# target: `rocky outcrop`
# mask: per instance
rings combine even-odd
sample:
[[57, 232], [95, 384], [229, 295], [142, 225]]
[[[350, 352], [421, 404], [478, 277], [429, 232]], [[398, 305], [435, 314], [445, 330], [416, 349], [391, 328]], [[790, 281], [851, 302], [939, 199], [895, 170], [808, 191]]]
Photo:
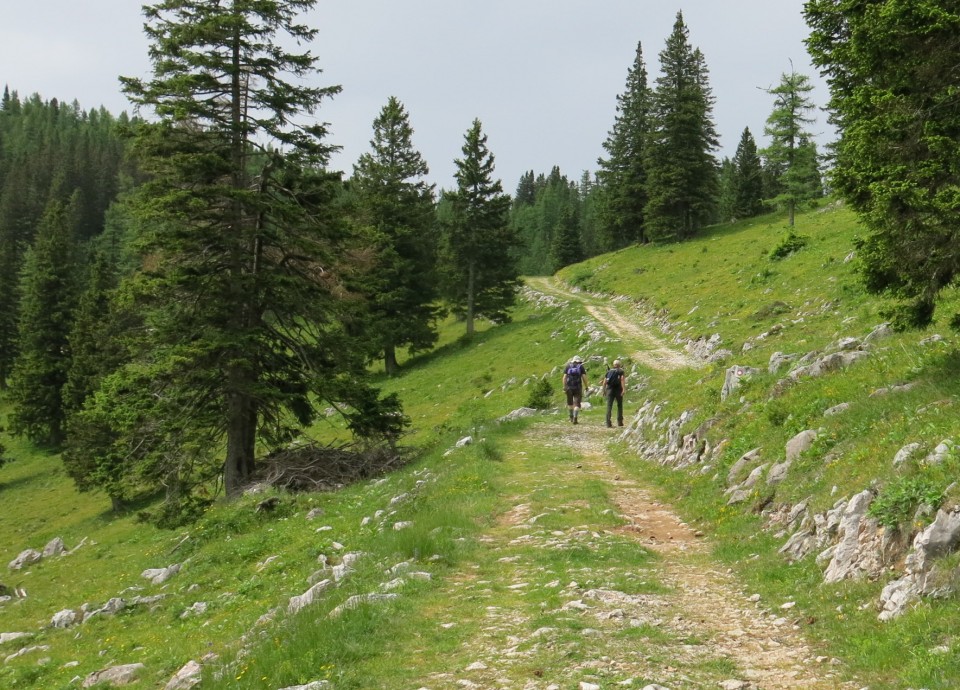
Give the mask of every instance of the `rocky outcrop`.
[[167, 683], [164, 687], [164, 690], [188, 690], [201, 682], [201, 678], [202, 668], [201, 664], [194, 660], [190, 660], [187, 664], [180, 669]]
[[950, 572], [939, 567], [936, 560], [957, 550], [960, 545], [960, 511], [947, 512], [941, 509], [932, 523], [915, 537], [911, 552], [906, 558], [904, 576], [890, 583], [883, 590], [880, 598], [881, 612], [878, 619], [885, 621], [897, 617], [922, 597], [941, 597], [950, 595], [957, 591], [960, 585], [956, 571]]
[[20, 570], [25, 567], [39, 562], [42, 558], [42, 553], [34, 549], [26, 549], [19, 554], [15, 559], [8, 564], [8, 568], [12, 570]]
[[752, 367], [740, 366], [731, 366], [726, 371], [724, 383], [721, 392], [721, 400], [724, 401], [740, 388], [742, 381], [760, 373], [760, 370]]

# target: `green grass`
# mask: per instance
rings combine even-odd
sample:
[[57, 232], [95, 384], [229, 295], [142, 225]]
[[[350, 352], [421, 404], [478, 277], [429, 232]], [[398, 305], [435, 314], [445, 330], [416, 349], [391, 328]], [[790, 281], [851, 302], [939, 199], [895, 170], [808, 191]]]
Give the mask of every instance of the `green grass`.
[[[194, 525], [169, 533], [111, 513], [105, 496], [76, 493], [57, 458], [4, 435], [11, 462], [0, 469], [0, 528], [8, 560], [59, 535], [77, 552], [0, 578], [27, 589], [29, 598], [0, 605], [0, 631], [26, 631], [49, 649], [0, 664], [0, 687], [61, 689], [111, 663], [145, 663], [147, 671], [135, 688], [161, 687], [188, 659], [218, 653], [225, 674], [210, 666], [201, 688], [272, 688], [329, 678], [337, 688], [417, 688], [437, 669], [463, 669], [475, 660], [463, 647], [490, 634], [493, 647], [507, 647], [506, 630], [493, 632], [483, 615], [489, 605], [519, 612], [523, 633], [552, 628], [550, 644], [520, 646], [531, 656], [509, 670], [518, 686], [541, 676], [606, 683], [617, 679], [569, 671], [577, 663], [607, 654], [578, 618], [560, 610], [566, 599], [548, 583], [576, 581], [586, 588], [604, 582], [630, 595], [667, 594], [672, 584], [657, 577], [658, 557], [615, 531], [621, 524], [603, 481], [570, 475], [578, 459], [569, 451], [539, 444], [524, 432], [538, 420], [498, 425], [492, 421], [527, 403], [532, 382], [560, 367], [572, 355], [624, 356], [630, 344], [611, 340], [585, 348], [580, 308], [536, 310], [521, 304], [509, 325], [484, 324], [471, 339], [462, 338], [463, 324], [447, 320], [434, 352], [401, 355], [401, 372], [391, 379], [373, 367], [378, 386], [400, 396], [414, 425], [405, 441], [419, 453], [412, 464], [393, 474], [330, 493], [281, 497], [280, 508], [269, 515], [254, 512], [261, 495], [218, 505]], [[812, 558], [791, 565], [776, 553], [784, 540], [766, 531], [756, 510], [766, 499], [789, 505], [808, 498], [814, 512], [872, 486], [880, 495], [874, 513], [894, 530], [915, 531], [931, 518], [915, 514], [921, 503], [958, 504], [957, 457], [930, 467], [921, 458], [944, 439], [960, 439], [960, 356], [944, 322], [960, 303], [954, 293], [946, 295], [941, 320], [926, 332], [898, 334], [879, 342], [868, 358], [846, 370], [775, 390], [780, 374], [760, 373], [726, 401], [719, 400], [726, 368], [734, 363], [765, 371], [772, 352], [807, 354], [849, 336], [862, 338], [882, 321], [883, 302], [861, 290], [850, 255], [859, 229], [852, 212], [832, 207], [798, 215], [796, 231], [806, 243], [774, 261], [790, 232], [779, 214], [712, 229], [682, 245], [634, 247], [563, 269], [559, 278], [590, 291], [632, 298], [616, 304], [624, 316], [640, 318], [630, 307], [658, 311], [672, 323], [669, 338], [696, 339], [718, 333], [733, 358], [695, 370], [637, 372], [649, 380], [641, 394], [628, 396], [628, 415], [646, 398], [663, 403], [662, 420], [692, 412], [684, 434], [710, 420], [710, 443], [728, 442], [709, 473], [676, 472], [647, 462], [620, 448], [614, 454], [623, 476], [651, 483], [715, 544], [714, 556], [772, 608], [793, 599], [798, 623], [819, 654], [839, 658], [864, 686], [946, 688], [960, 686], [960, 607], [956, 598], [926, 602], [887, 625], [878, 623], [875, 605], [884, 581], [822, 585], [822, 573]], [[722, 492], [727, 471], [744, 452], [759, 446], [764, 462], [780, 462], [787, 441], [805, 428], [821, 433], [814, 447], [794, 463], [786, 481], [743, 505], [727, 507]], [[353, 576], [311, 608], [254, 631], [258, 617], [304, 591], [322, 553], [335, 561], [344, 550], [365, 552]], [[644, 624], [615, 631], [619, 650], [670, 666], [679, 644], [706, 644], [702, 639], [679, 640], [659, 628]], [[328, 618], [329, 612], [352, 595], [376, 591], [387, 578], [385, 569], [407, 559], [434, 579], [404, 584], [399, 599]], [[113, 596], [167, 594], [155, 607], [138, 607], [64, 631], [45, 627], [60, 609], [101, 605]], [[522, 502], [537, 520], [525, 530], [541, 539], [564, 534], [557, 549], [514, 542], [509, 512]], [[706, 656], [686, 674], [717, 681], [736, 674], [729, 661]], [[180, 562], [184, 570], [163, 586], [149, 585], [140, 572]], [[924, 452], [898, 469], [891, 462], [901, 446], [919, 442]], [[311, 430], [320, 439], [341, 438], [343, 427], [325, 418]], [[180, 617], [197, 600], [209, 603], [207, 615]], [[910, 391], [872, 396], [882, 387], [910, 382]], [[478, 442], [447, 455], [455, 440], [469, 434]], [[529, 587], [511, 588], [518, 567], [529, 578]], [[844, 401], [848, 411], [826, 418], [822, 411]], [[919, 345], [933, 331], [947, 336], [941, 344]], [[599, 423], [603, 410], [584, 412], [585, 424]], [[389, 501], [405, 492], [411, 497], [392, 509]], [[309, 523], [304, 516], [319, 507], [324, 515]], [[397, 521], [413, 521], [409, 530], [393, 531]], [[558, 384], [552, 404], [563, 407]]]

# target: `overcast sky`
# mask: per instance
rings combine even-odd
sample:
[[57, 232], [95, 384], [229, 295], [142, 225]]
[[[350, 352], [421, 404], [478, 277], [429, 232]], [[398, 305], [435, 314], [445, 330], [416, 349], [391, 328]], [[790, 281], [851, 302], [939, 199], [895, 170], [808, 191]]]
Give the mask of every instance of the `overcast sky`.
[[[816, 87], [811, 98], [821, 108], [828, 99], [827, 87], [810, 63], [803, 41], [808, 32], [802, 17], [803, 0], [689, 0], [679, 3], [662, 0], [493, 0], [320, 0], [306, 22], [320, 30], [312, 49], [322, 71], [318, 85], [342, 85], [342, 93], [325, 103], [317, 118], [330, 124], [329, 143], [343, 147], [331, 163], [349, 175], [358, 156], [369, 149], [373, 121], [391, 94], [404, 103], [414, 130], [414, 144], [431, 168], [430, 179], [440, 187], [453, 188], [454, 158], [460, 157], [464, 135], [475, 117], [480, 119], [505, 190], [512, 194], [523, 171], [548, 172], [555, 165], [572, 180], [595, 169], [639, 41], [642, 45], [651, 84], [659, 73], [659, 57], [679, 10], [683, 12], [692, 45], [704, 52], [715, 100], [714, 117], [720, 137], [718, 156], [733, 156], [744, 127], [749, 127], [761, 147], [767, 143], [762, 131], [774, 100], [763, 90], [777, 85], [781, 74], [792, 69], [810, 76]], [[23, 98], [37, 92], [44, 99], [77, 100], [84, 110], [103, 106], [116, 114], [131, 107], [119, 90], [117, 75], [150, 76], [139, 0], [7, 0], [0, 16], [0, 80]], [[812, 127], [821, 148], [834, 137], [823, 112]]]

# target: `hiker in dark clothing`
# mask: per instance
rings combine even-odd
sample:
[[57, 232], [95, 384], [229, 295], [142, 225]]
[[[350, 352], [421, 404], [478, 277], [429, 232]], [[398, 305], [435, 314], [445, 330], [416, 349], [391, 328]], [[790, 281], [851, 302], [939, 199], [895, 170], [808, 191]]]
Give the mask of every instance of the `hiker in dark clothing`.
[[581, 357], [577, 355], [564, 367], [563, 382], [563, 388], [566, 394], [570, 420], [574, 424], [578, 424], [578, 416], [580, 411], [583, 392], [588, 386], [586, 371]]
[[623, 426], [623, 396], [625, 389], [625, 374], [621, 366], [621, 361], [618, 359], [613, 361], [613, 368], [609, 369], [605, 375], [603, 385], [603, 392], [606, 397], [606, 427], [612, 427], [611, 417], [613, 405], [615, 401], [617, 405], [617, 416], [618, 426]]

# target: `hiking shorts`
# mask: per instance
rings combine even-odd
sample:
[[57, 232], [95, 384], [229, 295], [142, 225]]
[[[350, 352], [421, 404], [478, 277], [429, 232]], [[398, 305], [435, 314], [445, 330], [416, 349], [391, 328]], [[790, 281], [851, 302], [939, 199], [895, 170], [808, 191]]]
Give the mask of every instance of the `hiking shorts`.
[[570, 406], [580, 407], [582, 398], [582, 391], [581, 387], [576, 389], [569, 389], [565, 390], [567, 399], [567, 405]]

